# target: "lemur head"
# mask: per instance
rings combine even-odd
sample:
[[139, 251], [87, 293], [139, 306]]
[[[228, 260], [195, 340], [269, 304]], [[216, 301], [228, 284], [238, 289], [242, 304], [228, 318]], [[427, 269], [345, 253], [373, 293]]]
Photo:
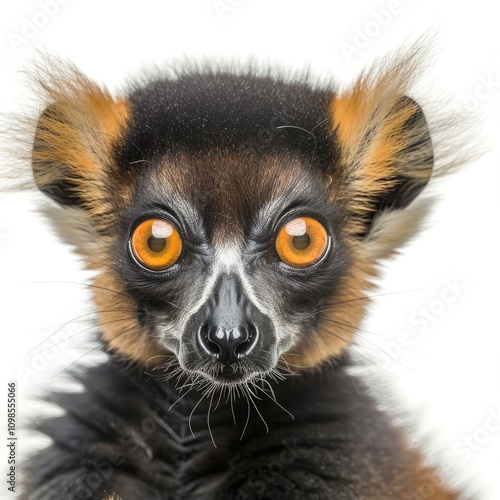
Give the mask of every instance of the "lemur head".
[[174, 356], [183, 372], [220, 385], [231, 385], [261, 377], [281, 366], [310, 367], [341, 354], [352, 340], [366, 304], [365, 295], [377, 273], [378, 260], [389, 256], [414, 232], [421, 213], [409, 206], [426, 184], [432, 172], [433, 154], [427, 123], [419, 105], [406, 95], [415, 63], [409, 58], [362, 75], [350, 89], [340, 92], [328, 87], [315, 87], [299, 79], [222, 70], [191, 70], [153, 78], [134, 87], [117, 99], [73, 69], [44, 76], [42, 84], [48, 97], [47, 107], [38, 121], [33, 150], [33, 171], [38, 188], [70, 212], [74, 226], [85, 228], [78, 240], [91, 268], [99, 271], [93, 285], [102, 338], [111, 352], [130, 361], [160, 365]]

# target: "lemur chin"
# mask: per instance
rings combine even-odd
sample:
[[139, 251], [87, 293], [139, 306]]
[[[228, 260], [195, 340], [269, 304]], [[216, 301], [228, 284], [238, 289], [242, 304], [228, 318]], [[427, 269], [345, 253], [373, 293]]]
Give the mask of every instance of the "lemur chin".
[[[433, 141], [422, 109], [410, 95], [422, 54], [415, 47], [363, 73], [351, 87], [340, 91], [335, 85], [313, 85], [308, 78], [257, 68], [186, 67], [146, 77], [114, 96], [65, 63], [49, 61], [35, 73], [46, 105], [36, 124], [32, 154], [33, 175], [39, 189], [62, 207], [71, 240], [97, 275], [92, 284], [102, 348], [110, 354], [108, 363], [77, 375], [85, 389], [84, 396], [55, 395], [67, 415], [41, 425], [55, 443], [30, 461], [24, 499], [103, 498], [117, 494], [125, 499], [334, 498], [458, 498], [407, 442], [403, 433], [377, 407], [362, 383], [346, 371], [349, 361], [347, 350], [361, 321], [382, 260], [392, 256], [417, 230], [427, 207], [416, 199], [436, 169]], [[265, 466], [274, 460], [282, 466], [279, 474], [264, 477]]]

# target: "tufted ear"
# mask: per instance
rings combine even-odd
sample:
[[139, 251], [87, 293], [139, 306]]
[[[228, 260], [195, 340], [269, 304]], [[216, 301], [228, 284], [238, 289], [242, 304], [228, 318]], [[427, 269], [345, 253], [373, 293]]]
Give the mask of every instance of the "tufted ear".
[[100, 88], [73, 67], [50, 63], [37, 73], [37, 82], [45, 92], [47, 105], [37, 122], [32, 153], [32, 164], [35, 181], [40, 190], [59, 203], [65, 205], [77, 205], [89, 210], [93, 216], [105, 209], [102, 205], [106, 198], [106, 193], [109, 189], [109, 177], [113, 168], [112, 147], [122, 134], [127, 120], [127, 106], [125, 102], [114, 100], [108, 92]]
[[370, 231], [374, 220], [382, 213], [406, 208], [425, 187], [431, 176], [433, 168], [433, 149], [428, 126], [421, 108], [414, 100], [406, 96], [418, 64], [415, 54], [386, 68], [372, 70], [362, 75], [351, 89], [337, 95], [332, 101], [331, 108], [334, 130], [340, 147], [345, 187], [346, 204], [353, 217], [352, 233], [358, 237], [365, 237]]

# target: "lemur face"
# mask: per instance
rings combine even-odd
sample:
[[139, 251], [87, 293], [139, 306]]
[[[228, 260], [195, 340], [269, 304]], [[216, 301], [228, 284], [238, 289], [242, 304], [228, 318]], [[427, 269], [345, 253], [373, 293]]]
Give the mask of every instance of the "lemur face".
[[276, 366], [281, 356], [297, 344], [311, 342], [311, 331], [319, 320], [327, 299], [337, 287], [348, 258], [344, 237], [342, 218], [328, 200], [328, 193], [319, 171], [292, 155], [263, 153], [259, 155], [226, 151], [162, 158], [144, 169], [135, 185], [131, 204], [119, 224], [123, 229], [112, 249], [120, 264], [117, 269], [132, 299], [145, 335], [176, 355], [182, 368], [222, 382], [239, 381], [268, 372]]
[[65, 77], [51, 75], [44, 84], [49, 103], [38, 123], [33, 152], [34, 177], [41, 190], [66, 207], [86, 232], [78, 242], [90, 266], [98, 271], [94, 286], [102, 337], [111, 351], [127, 359], [169, 371], [174, 360], [180, 372], [220, 385], [234, 385], [289, 367], [309, 367], [340, 354], [351, 341], [363, 313], [371, 278], [375, 276], [378, 259], [388, 256], [412, 234], [420, 213], [406, 209], [428, 180], [432, 170], [432, 149], [425, 120], [418, 105], [404, 95], [405, 78], [391, 70], [370, 80], [364, 75], [351, 91], [340, 94], [331, 89], [316, 89], [304, 82], [220, 71], [193, 71], [140, 84], [117, 101], [72, 69]]

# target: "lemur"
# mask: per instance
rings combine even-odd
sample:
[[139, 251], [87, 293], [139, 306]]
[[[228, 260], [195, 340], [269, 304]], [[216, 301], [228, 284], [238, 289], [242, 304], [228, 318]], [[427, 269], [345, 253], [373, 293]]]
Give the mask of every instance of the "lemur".
[[409, 49], [364, 71], [350, 88], [341, 89], [334, 84], [314, 83], [310, 77], [262, 67], [193, 65], [147, 75], [114, 96], [71, 65], [52, 60], [37, 70], [38, 85], [45, 104], [33, 134], [31, 162], [35, 184], [61, 207], [60, 215], [71, 220], [69, 237], [96, 273], [92, 284], [101, 348], [110, 355], [106, 363], [74, 372], [85, 392], [53, 394], [52, 398], [66, 413], [40, 422], [38, 426], [54, 443], [33, 456], [24, 468], [24, 500], [134, 499], [454, 499], [460, 496], [429, 466], [404, 432], [378, 406], [364, 383], [350, 372], [349, 348], [363, 317], [382, 261], [393, 255], [418, 230], [427, 208], [416, 199], [437, 169], [428, 122], [411, 93], [422, 56], [420, 49]]

